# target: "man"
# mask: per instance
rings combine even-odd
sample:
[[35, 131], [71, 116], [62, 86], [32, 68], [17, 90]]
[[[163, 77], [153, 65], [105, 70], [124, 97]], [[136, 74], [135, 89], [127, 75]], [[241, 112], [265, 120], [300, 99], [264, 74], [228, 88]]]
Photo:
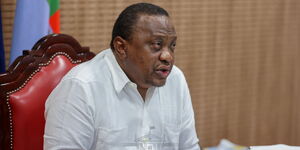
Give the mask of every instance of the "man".
[[194, 116], [189, 91], [183, 73], [174, 65], [174, 53], [177, 38], [176, 33], [168, 14], [165, 10], [158, 6], [146, 3], [139, 3], [127, 7], [119, 16], [115, 23], [112, 34], [111, 49], [104, 50], [91, 60], [72, 69], [62, 80], [49, 97], [47, 101], [45, 114], [46, 122], [44, 140], [44, 150], [51, 150], [132, 150], [158, 150], [165, 149], [174, 150], [178, 149], [183, 150], [199, 150], [198, 139], [195, 130]]

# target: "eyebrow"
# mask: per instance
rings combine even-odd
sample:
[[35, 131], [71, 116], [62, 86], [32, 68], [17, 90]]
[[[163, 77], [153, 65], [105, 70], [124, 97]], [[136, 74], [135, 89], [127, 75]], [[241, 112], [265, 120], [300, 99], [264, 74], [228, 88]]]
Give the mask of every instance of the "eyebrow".
[[177, 37], [176, 32], [174, 35], [164, 34], [158, 33], [154, 33], [151, 35], [155, 37], [154, 38], [160, 37], [161, 38], [170, 37], [172, 39], [173, 38], [177, 39]]

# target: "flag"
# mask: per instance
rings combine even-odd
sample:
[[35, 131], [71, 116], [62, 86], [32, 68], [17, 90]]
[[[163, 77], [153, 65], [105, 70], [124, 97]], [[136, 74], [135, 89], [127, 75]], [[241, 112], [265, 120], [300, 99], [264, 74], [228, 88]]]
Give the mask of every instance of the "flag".
[[12, 45], [10, 53], [10, 65], [18, 56], [22, 55], [22, 50], [30, 50], [37, 41], [41, 38], [46, 35], [54, 32], [59, 33], [59, 0], [17, 0], [15, 16], [14, 20], [13, 33]]
[[0, 9], [0, 73], [4, 73], [6, 69], [5, 68], [5, 54], [3, 40], [2, 26], [2, 22], [1, 7]]
[[50, 8], [50, 20], [49, 20], [51, 28], [54, 33], [59, 33], [60, 31], [60, 15], [59, 4], [59, 0], [48, 0], [48, 1]]

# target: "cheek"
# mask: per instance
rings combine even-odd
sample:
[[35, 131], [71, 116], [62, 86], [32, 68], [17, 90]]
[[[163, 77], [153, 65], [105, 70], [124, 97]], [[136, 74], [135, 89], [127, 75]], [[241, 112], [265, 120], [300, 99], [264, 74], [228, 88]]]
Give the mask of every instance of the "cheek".
[[143, 57], [139, 57], [138, 62], [140, 64], [145, 64], [145, 58]]
[[140, 68], [143, 72], [147, 72], [150, 68], [149, 69], [150, 64], [149, 66], [150, 63], [149, 60], [145, 59], [147, 58], [141, 57], [138, 59], [138, 63]]
[[155, 62], [156, 60], [152, 57], [140, 57], [138, 60], [139, 65], [144, 71], [145, 72], [152, 72], [155, 66]]

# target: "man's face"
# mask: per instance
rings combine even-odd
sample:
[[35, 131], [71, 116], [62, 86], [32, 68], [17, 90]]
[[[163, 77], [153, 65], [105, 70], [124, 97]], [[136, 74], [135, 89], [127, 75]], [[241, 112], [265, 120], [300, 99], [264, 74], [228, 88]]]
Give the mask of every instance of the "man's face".
[[170, 73], [174, 63], [174, 52], [177, 38], [175, 30], [169, 18], [166, 16], [140, 15], [140, 16], [135, 26], [131, 37], [128, 43], [127, 57], [124, 64], [127, 69], [127, 74], [132, 81], [136, 83], [139, 87], [144, 88], [148, 88], [152, 86], [162, 86], [164, 85], [169, 74]]

